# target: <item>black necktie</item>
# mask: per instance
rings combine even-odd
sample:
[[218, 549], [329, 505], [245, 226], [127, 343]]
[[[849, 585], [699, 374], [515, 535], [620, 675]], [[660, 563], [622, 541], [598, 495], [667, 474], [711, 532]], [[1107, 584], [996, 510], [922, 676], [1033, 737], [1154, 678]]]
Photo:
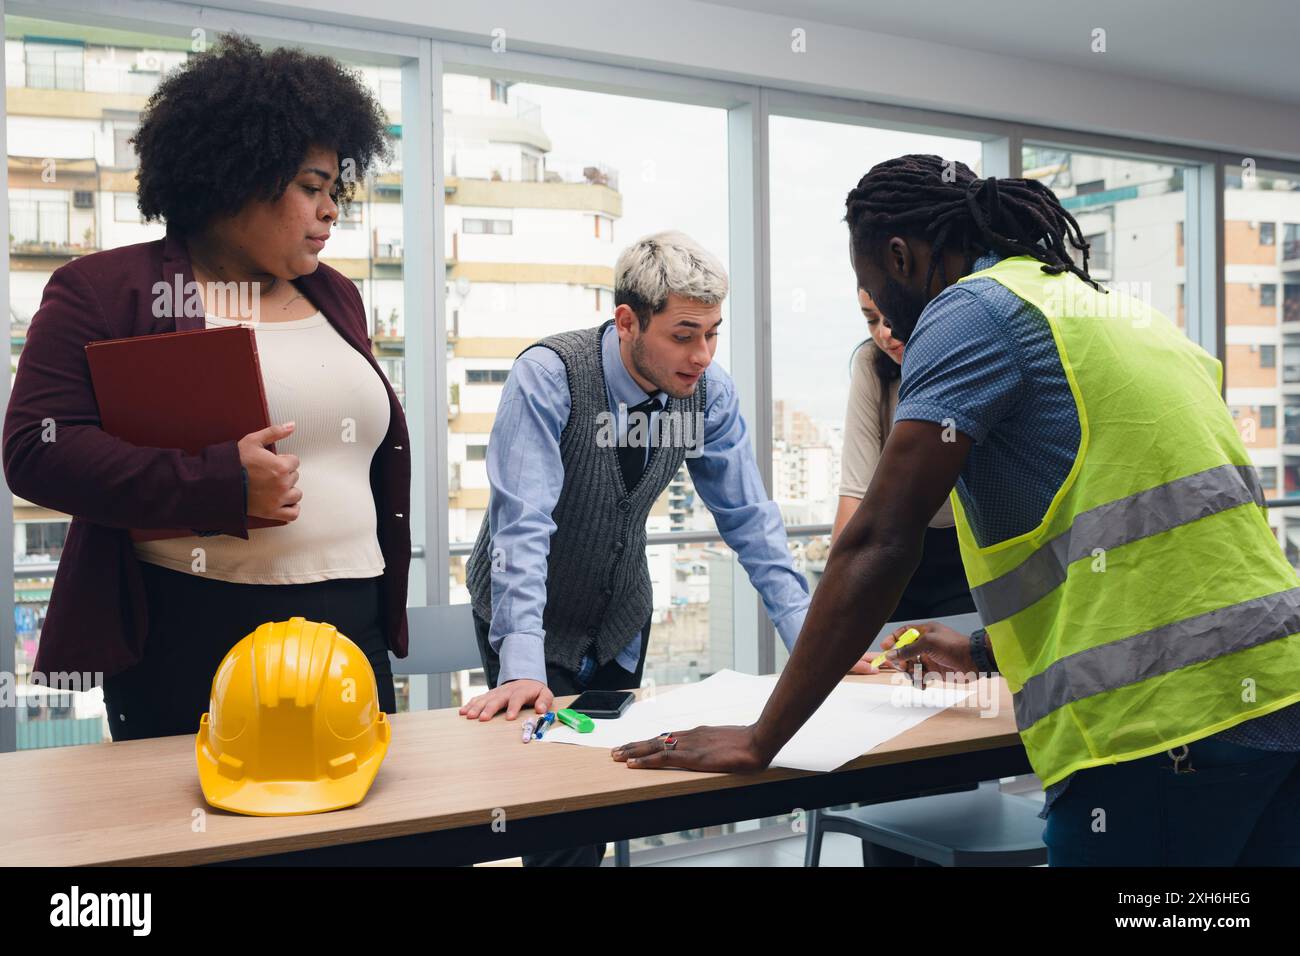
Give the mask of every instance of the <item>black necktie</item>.
[[[623, 477], [625, 489], [630, 493], [639, 481], [647, 465], [647, 452], [646, 447], [650, 442], [650, 425], [652, 412], [661, 410], [663, 406], [659, 398], [653, 397], [628, 409], [627, 428], [635, 445], [629, 443], [626, 435], [617, 448], [620, 469]], [[632, 416], [644, 414], [644, 422], [638, 427], [637, 420]]]

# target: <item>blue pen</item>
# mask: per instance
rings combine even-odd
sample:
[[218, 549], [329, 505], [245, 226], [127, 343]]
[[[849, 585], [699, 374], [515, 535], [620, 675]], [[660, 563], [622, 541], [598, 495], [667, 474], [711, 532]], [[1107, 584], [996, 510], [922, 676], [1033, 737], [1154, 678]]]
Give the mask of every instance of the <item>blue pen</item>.
[[535, 739], [542, 739], [545, 731], [550, 724], [555, 720], [555, 716], [553, 712], [549, 712], [538, 718], [535, 734]]

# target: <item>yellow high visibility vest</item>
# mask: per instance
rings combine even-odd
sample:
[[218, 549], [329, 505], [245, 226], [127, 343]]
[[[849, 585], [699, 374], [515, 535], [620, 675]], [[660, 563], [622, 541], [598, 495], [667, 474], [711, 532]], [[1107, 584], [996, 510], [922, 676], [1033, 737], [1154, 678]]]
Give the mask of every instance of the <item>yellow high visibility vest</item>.
[[1300, 583], [1267, 522], [1258, 477], [1221, 396], [1222, 366], [1159, 313], [1130, 296], [1100, 293], [1072, 274], [1047, 275], [1035, 259], [1015, 256], [966, 278], [992, 278], [1045, 315], [1076, 405], [1082, 437], [1071, 470], [1036, 529], [987, 547], [978, 546], [956, 491], [952, 499], [963, 564], [1000, 670], [1012, 690], [1017, 724], [1034, 770], [1046, 787], [1077, 770], [1156, 754], [1300, 701]]

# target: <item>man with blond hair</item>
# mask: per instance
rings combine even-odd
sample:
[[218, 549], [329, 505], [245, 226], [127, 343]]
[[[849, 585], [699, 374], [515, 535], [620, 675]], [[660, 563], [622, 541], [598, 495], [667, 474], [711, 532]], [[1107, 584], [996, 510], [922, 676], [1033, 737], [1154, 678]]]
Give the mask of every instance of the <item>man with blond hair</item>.
[[[615, 267], [615, 314], [599, 327], [549, 335], [519, 355], [506, 382], [489, 443], [486, 464], [491, 487], [488, 515], [468, 562], [467, 579], [489, 691], [467, 702], [459, 712], [470, 719], [489, 720], [500, 711], [511, 721], [529, 704], [538, 714], [550, 710], [555, 695], [639, 687], [647, 650], [653, 604], [645, 547], [647, 515], [683, 463], [725, 542], [736, 552], [788, 649], [799, 632], [809, 604], [808, 584], [793, 568], [781, 516], [762, 484], [732, 380], [712, 363], [728, 281], [720, 261], [680, 231], [644, 237], [622, 252]], [[596, 846], [525, 858], [525, 865], [598, 865], [605, 847]]]

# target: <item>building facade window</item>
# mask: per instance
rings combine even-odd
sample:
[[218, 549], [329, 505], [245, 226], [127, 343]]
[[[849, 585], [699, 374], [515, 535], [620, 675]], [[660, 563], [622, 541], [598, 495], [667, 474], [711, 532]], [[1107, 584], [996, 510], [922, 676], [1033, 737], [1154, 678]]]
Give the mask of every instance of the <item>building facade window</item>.
[[1282, 321], [1286, 323], [1300, 321], [1300, 284], [1286, 283], [1283, 287], [1283, 312]]
[[467, 369], [466, 374], [466, 384], [503, 384], [508, 380], [509, 369]]
[[521, 171], [523, 180], [529, 182], [534, 182], [541, 181], [541, 162], [538, 156], [528, 152], [524, 152], [521, 157]]
[[79, 44], [60, 44], [28, 41], [24, 43], [25, 85], [30, 88], [39, 89], [84, 90], [84, 48]]
[[490, 219], [467, 219], [463, 220], [463, 233], [471, 234], [513, 235], [512, 220]]
[[1282, 258], [1288, 260], [1300, 258], [1300, 224], [1287, 222], [1284, 226]]
[[115, 193], [113, 197], [114, 207], [114, 218], [116, 222], [139, 223], [141, 219], [137, 201], [137, 196], [133, 193]]
[[138, 128], [138, 124], [121, 124], [115, 123], [113, 129], [114, 165], [121, 168], [132, 169], [138, 168], [138, 157], [130, 140], [135, 134]]

